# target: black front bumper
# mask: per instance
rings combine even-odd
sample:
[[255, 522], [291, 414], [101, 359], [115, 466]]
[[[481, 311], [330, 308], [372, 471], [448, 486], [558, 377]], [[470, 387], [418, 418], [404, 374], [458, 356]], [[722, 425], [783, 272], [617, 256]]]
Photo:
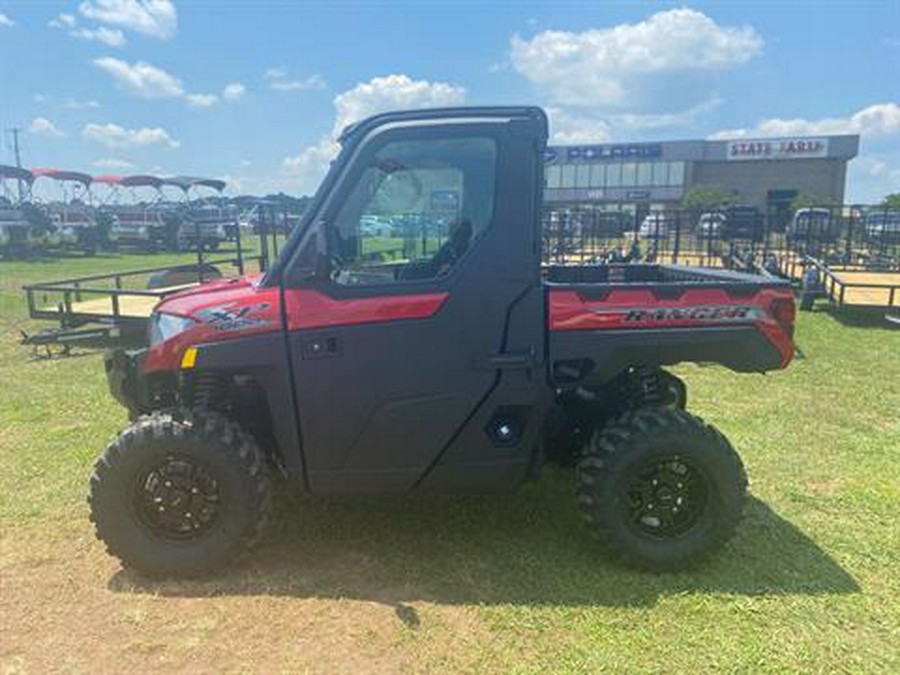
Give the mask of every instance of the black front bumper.
[[145, 411], [151, 409], [151, 394], [147, 379], [143, 374], [143, 363], [147, 354], [147, 348], [138, 350], [115, 350], [106, 352], [104, 362], [109, 390], [114, 398], [131, 411]]

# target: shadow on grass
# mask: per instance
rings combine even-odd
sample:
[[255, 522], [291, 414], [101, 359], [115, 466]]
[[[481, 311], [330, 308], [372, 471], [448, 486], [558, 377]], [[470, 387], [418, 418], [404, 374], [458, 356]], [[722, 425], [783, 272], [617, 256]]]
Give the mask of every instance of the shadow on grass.
[[284, 500], [269, 536], [244, 565], [213, 579], [196, 581], [152, 581], [126, 570], [115, 573], [108, 584], [112, 591], [186, 597], [245, 595], [359, 599], [392, 605], [401, 621], [411, 609], [403, 603], [422, 600], [445, 604], [512, 604], [582, 606], [651, 606], [660, 596], [688, 592], [704, 592], [758, 596], [788, 594], [842, 594], [860, 591], [855, 580], [803, 533], [760, 501], [752, 498], [737, 536], [722, 553], [697, 571], [660, 575], [627, 570], [606, 559], [586, 532], [575, 511], [570, 479], [554, 473], [536, 484], [512, 494], [489, 496], [439, 496], [392, 499], [315, 500], [292, 496]]
[[[830, 306], [826, 309], [816, 310], [826, 313], [845, 327], [860, 328], [896, 328], [899, 324], [893, 323], [885, 317], [889, 316], [900, 317], [900, 305], [889, 308], [863, 307], [846, 305], [842, 307]], [[898, 293], [898, 301], [900, 301], [900, 293]]]

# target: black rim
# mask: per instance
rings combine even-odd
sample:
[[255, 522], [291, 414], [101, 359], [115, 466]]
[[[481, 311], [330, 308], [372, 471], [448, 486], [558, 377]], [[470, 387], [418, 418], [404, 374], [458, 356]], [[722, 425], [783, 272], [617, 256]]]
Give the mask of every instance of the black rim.
[[697, 524], [706, 510], [709, 492], [705, 475], [684, 458], [675, 455], [667, 458], [649, 460], [633, 469], [626, 484], [626, 503], [629, 526], [643, 534], [658, 539], [670, 539], [683, 535]]
[[181, 540], [194, 539], [209, 531], [217, 520], [221, 510], [219, 485], [204, 466], [188, 459], [170, 456], [144, 473], [138, 480], [135, 498], [135, 506], [140, 519], [154, 534], [168, 539]]

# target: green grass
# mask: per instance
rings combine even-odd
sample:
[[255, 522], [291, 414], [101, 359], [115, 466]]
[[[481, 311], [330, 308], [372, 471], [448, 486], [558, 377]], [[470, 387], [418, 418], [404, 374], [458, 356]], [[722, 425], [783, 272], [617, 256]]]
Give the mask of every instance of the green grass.
[[[680, 367], [689, 387], [689, 408], [721, 428], [745, 459], [753, 495], [745, 521], [724, 553], [698, 572], [657, 576], [624, 570], [604, 560], [582, 528], [575, 509], [570, 475], [549, 470], [539, 482], [510, 495], [315, 500], [297, 496], [285, 497], [275, 527], [247, 564], [214, 580], [155, 584], [118, 571], [91, 537], [83, 499], [94, 458], [124, 422], [124, 414], [106, 392], [100, 355], [30, 361], [27, 349], [16, 344], [18, 328], [31, 328], [18, 287], [24, 282], [147, 265], [146, 256], [32, 262], [0, 262], [0, 582], [8, 599], [22, 583], [35, 587], [17, 594], [0, 619], [0, 664], [40, 663], [39, 648], [16, 634], [17, 617], [32, 617], [43, 583], [59, 592], [58, 608], [39, 607], [48, 617], [40, 628], [62, 645], [70, 632], [113, 628], [129, 648], [95, 663], [87, 653], [76, 670], [165, 663], [239, 668], [221, 649], [250, 650], [263, 639], [271, 670], [348, 670], [354, 654], [376, 659], [381, 671], [558, 672], [900, 672], [900, 481], [900, 333], [879, 322], [821, 312], [800, 315], [797, 338], [805, 356], [788, 370], [766, 376], [735, 375], [716, 367]], [[309, 663], [289, 650], [298, 639], [335, 647]], [[189, 646], [172, 636], [172, 621], [197, 631]]]

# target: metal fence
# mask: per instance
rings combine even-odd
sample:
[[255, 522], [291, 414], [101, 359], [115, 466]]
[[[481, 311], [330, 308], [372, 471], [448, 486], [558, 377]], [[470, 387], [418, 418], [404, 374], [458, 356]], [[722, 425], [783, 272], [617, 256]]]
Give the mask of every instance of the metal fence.
[[789, 268], [802, 266], [804, 258], [811, 257], [831, 265], [890, 271], [900, 270], [900, 208], [850, 206], [798, 209], [790, 219], [768, 215], [752, 207], [732, 207], [715, 210], [674, 209], [641, 213], [625, 208], [613, 210], [588, 206], [565, 208], [546, 206], [543, 215], [543, 263], [548, 264], [593, 264], [605, 262], [641, 261], [728, 268], [759, 269], [795, 276]]

